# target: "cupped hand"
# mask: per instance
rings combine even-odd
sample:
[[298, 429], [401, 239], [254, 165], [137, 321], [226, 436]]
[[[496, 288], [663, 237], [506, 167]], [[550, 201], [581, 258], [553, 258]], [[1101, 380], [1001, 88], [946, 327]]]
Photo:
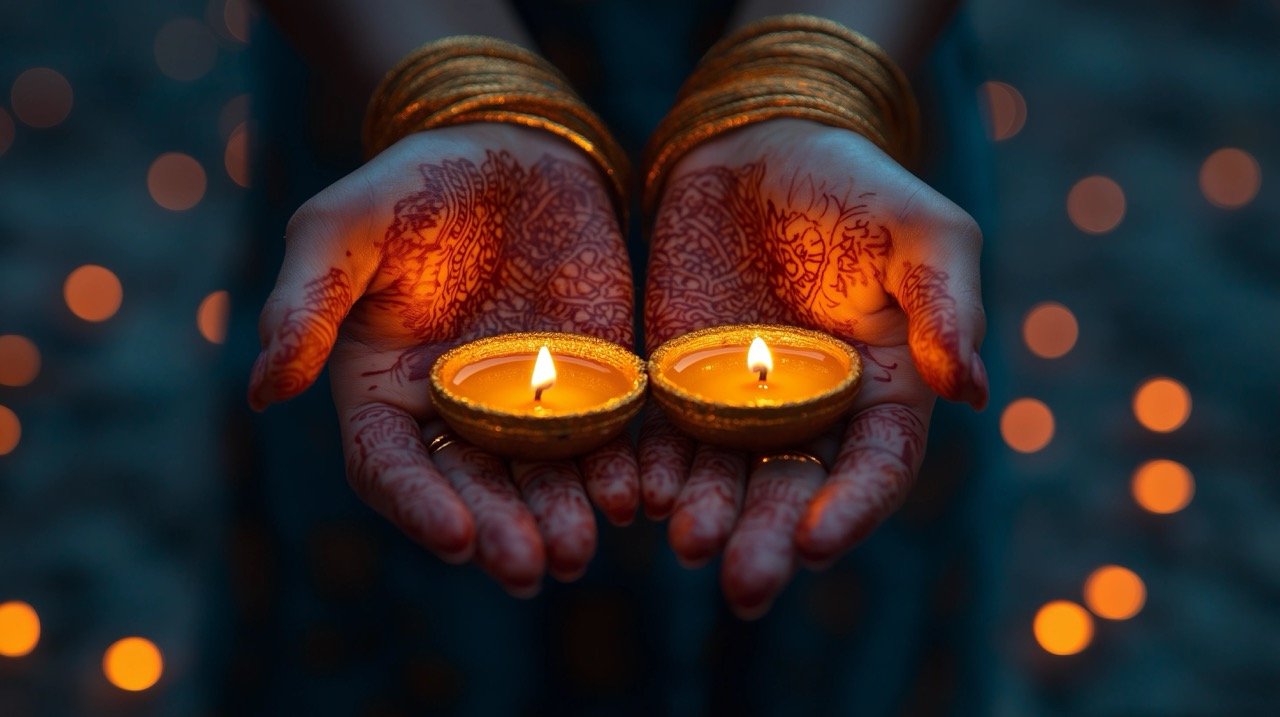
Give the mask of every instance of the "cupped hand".
[[427, 444], [446, 431], [428, 399], [427, 376], [435, 357], [459, 342], [510, 331], [545, 330], [585, 333], [632, 347], [633, 286], [625, 248], [602, 175], [575, 148], [541, 131], [496, 124], [473, 124], [410, 135], [306, 203], [288, 223], [284, 264], [259, 321], [263, 349], [253, 369], [248, 398], [255, 410], [292, 397], [312, 384], [328, 359], [350, 483], [362, 499], [421, 544], [449, 562], [475, 561], [515, 595], [535, 594], [545, 571], [562, 580], [582, 574], [595, 550], [596, 527], [588, 496], [614, 523], [629, 523], [638, 503], [638, 470], [633, 449], [621, 439], [575, 461], [508, 463], [461, 441], [442, 441], [433, 453]]
[[903, 502], [919, 468], [935, 395], [984, 407], [989, 393], [985, 368], [977, 353], [985, 327], [979, 287], [980, 230], [967, 214], [857, 134], [804, 121], [781, 119], [754, 125], [703, 144], [680, 161], [670, 175], [654, 222], [645, 310], [646, 344], [652, 348], [671, 338], [702, 327], [739, 322], [781, 323], [820, 329], [847, 340], [861, 351], [865, 373], [860, 394], [847, 422], [804, 449], [831, 468], [800, 460], [758, 463], [746, 454], [696, 443], [676, 430], [656, 408], [647, 415], [639, 446], [642, 495], [646, 513], [655, 518], [670, 515], [669, 540], [679, 560], [696, 566], [724, 551], [720, 583], [731, 606], [741, 617], [754, 618], [766, 612], [801, 560], [815, 565], [830, 562], [862, 539]]

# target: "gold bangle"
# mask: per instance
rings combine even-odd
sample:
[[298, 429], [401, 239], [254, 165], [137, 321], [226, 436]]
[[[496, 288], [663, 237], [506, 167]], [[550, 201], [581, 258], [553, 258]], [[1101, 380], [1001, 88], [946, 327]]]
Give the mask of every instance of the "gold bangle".
[[737, 128], [780, 117], [808, 120], [861, 133], [897, 161], [908, 166], [914, 162], [919, 142], [918, 108], [905, 75], [873, 41], [833, 21], [800, 13], [766, 18], [746, 26], [718, 42], [704, 56], [677, 95], [676, 103], [654, 132], [645, 151], [643, 204], [646, 215], [652, 218], [668, 173], [694, 146]]
[[477, 122], [499, 122], [544, 130], [564, 139], [586, 154], [605, 176], [619, 217], [625, 226], [630, 169], [626, 154], [605, 126], [569, 85], [568, 80], [551, 64], [533, 52], [498, 39], [476, 36], [456, 36], [430, 43], [409, 54], [388, 72], [370, 99], [363, 127], [366, 156], [370, 158], [409, 134], [430, 129]]

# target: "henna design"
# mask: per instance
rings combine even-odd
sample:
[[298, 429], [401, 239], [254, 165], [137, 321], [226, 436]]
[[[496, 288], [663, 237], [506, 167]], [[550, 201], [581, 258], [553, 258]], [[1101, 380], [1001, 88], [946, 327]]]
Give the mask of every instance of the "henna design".
[[721, 549], [733, 528], [742, 499], [746, 463], [744, 454], [701, 445], [695, 453], [688, 481], [681, 492], [669, 528], [669, 540], [679, 556], [688, 561], [697, 562], [710, 557]]
[[595, 520], [583, 489], [570, 462], [517, 463], [512, 466], [513, 476], [546, 541], [547, 552], [552, 573], [562, 579], [574, 578], [583, 571], [595, 550], [596, 536]]
[[749, 611], [764, 605], [780, 589], [796, 566], [793, 533], [811, 497], [824, 477], [823, 472], [811, 466], [780, 466], [774, 464], [750, 477], [742, 514], [725, 550], [721, 581], [727, 597], [736, 605]]
[[[868, 409], [860, 414], [851, 422], [844, 441], [846, 447], [887, 452], [914, 473], [923, 457], [927, 431], [927, 426], [917, 413], [905, 406], [894, 404], [885, 404]], [[840, 473], [842, 468], [851, 468], [850, 462], [843, 456], [833, 472]]]
[[[611, 201], [593, 166], [546, 155], [528, 167], [506, 152], [488, 151], [482, 159], [454, 158], [418, 166], [422, 186], [395, 203], [393, 220], [371, 252], [342, 249], [346, 257], [377, 258], [376, 271], [354, 270], [364, 294], [356, 306], [352, 279], [337, 265], [308, 285], [291, 306], [253, 372], [251, 402], [257, 406], [298, 393], [316, 378], [336, 340], [341, 339], [363, 369], [369, 360], [384, 356], [388, 366], [362, 372], [364, 392], [387, 391], [388, 384], [422, 381], [439, 354], [463, 340], [514, 330], [556, 330], [588, 333], [625, 346], [632, 345], [633, 288], [627, 256]], [[453, 467], [443, 476], [425, 450], [416, 417], [389, 403], [371, 403], [348, 412], [343, 425], [349, 481], [359, 495], [408, 534], [452, 561], [469, 557], [479, 531], [479, 563], [513, 589], [535, 588], [550, 553], [553, 569], [564, 578], [583, 569], [595, 550], [595, 519], [572, 464], [536, 464], [517, 471], [518, 491], [501, 462], [465, 445], [451, 450], [472, 468]], [[619, 519], [626, 504], [634, 508], [638, 491], [635, 461], [621, 445], [594, 458], [595, 490], [605, 509]], [[405, 395], [391, 390], [391, 402]], [[537, 529], [547, 536], [546, 550]]]
[[[915, 245], [894, 248], [894, 231], [904, 224], [901, 214], [894, 218], [874, 192], [856, 192], [847, 177], [826, 179], [800, 170], [789, 176], [769, 171], [771, 158], [735, 166], [711, 165], [688, 172], [670, 181], [654, 223], [645, 316], [648, 341], [652, 346], [694, 329], [729, 322], [771, 322], [816, 327], [842, 337], [859, 349], [867, 376], [873, 383], [891, 383], [900, 369], [916, 368], [929, 386], [953, 399], [967, 382], [960, 370], [957, 305], [947, 291], [949, 275], [929, 264], [898, 262], [914, 255]], [[912, 380], [898, 391], [866, 386], [863, 411], [848, 424], [842, 455], [825, 486], [820, 470], [764, 472], [752, 479], [737, 525], [732, 524], [743, 489], [729, 479], [728, 467], [689, 466], [678, 445], [663, 436], [661, 421], [647, 422], [641, 437], [642, 478], [646, 502], [670, 483], [666, 473], [683, 469], [690, 477], [679, 498], [670, 529], [671, 545], [686, 559], [709, 556], [731, 529], [721, 582], [732, 603], [745, 615], [769, 602], [794, 569], [794, 545], [816, 560], [830, 559], [860, 539], [904, 500], [922, 459], [927, 418], [895, 400], [922, 406], [929, 397], [926, 387]], [[703, 447], [693, 462], [703, 463]]]
[[469, 444], [458, 443], [440, 452], [435, 458], [463, 502], [473, 515], [476, 523], [477, 561], [480, 567], [517, 590], [535, 588], [545, 566], [545, 550], [534, 518], [521, 499], [515, 487], [508, 478], [505, 465], [499, 459]]
[[627, 437], [620, 437], [582, 458], [579, 462], [587, 495], [609, 518], [613, 523], [621, 525], [629, 523], [633, 518], [639, 495], [639, 470], [634, 452]]
[[671, 514], [692, 462], [694, 451], [694, 441], [671, 424], [659, 407], [650, 405], [644, 414], [640, 437], [639, 452], [641, 489], [646, 516], [655, 519], [664, 518]]
[[632, 342], [632, 293], [629, 267], [612, 206], [595, 170], [584, 164], [545, 156], [528, 168], [507, 153], [489, 151], [479, 165], [465, 157], [419, 166], [423, 187], [395, 204], [395, 217], [380, 243], [383, 262], [375, 286], [360, 309], [364, 323], [394, 322], [390, 329], [412, 345], [389, 368], [367, 374], [386, 373], [399, 382], [422, 380], [436, 357], [450, 346], [473, 338], [513, 330], [583, 331], [629, 347]]
[[370, 404], [354, 412], [348, 421], [347, 474], [352, 487], [365, 501], [385, 515], [409, 535], [449, 557], [466, 551], [470, 546], [474, 528], [469, 514], [449, 484], [430, 461], [422, 444], [417, 422], [406, 411], [384, 404]]
[[275, 400], [287, 399], [299, 393], [313, 382], [322, 369], [337, 335], [339, 326], [351, 305], [353, 298], [351, 285], [347, 274], [341, 269], [331, 268], [326, 274], [306, 284], [304, 297], [299, 307], [288, 310], [276, 332], [272, 344], [255, 367], [251, 382], [254, 402], [265, 405], [268, 395]]
[[425, 380], [429, 376], [430, 370], [439, 356], [452, 346], [461, 342], [452, 342], [440, 344], [431, 344], [409, 348], [402, 352], [391, 365], [386, 368], [363, 372], [359, 375], [365, 377], [387, 375], [393, 380], [401, 383]]
[[666, 193], [654, 230], [654, 251], [651, 257], [647, 331], [655, 344], [696, 327], [721, 323], [724, 318], [818, 326], [847, 337], [855, 332], [859, 315], [887, 304], [883, 289], [886, 261], [892, 247], [891, 231], [872, 216], [869, 203], [875, 194], [864, 193], [851, 200], [815, 183], [813, 177], [793, 178], [783, 197], [765, 190], [766, 163], [758, 161], [735, 168], [717, 166], [683, 175]]
[[440, 340], [457, 334], [453, 321], [466, 312], [469, 298], [473, 300], [481, 278], [491, 273], [496, 264], [501, 228], [501, 208], [511, 206], [510, 187], [501, 187], [487, 178], [495, 175], [491, 154], [484, 171], [469, 160], [457, 159], [418, 167], [423, 179], [423, 189], [399, 201], [395, 207], [395, 218], [382, 239], [383, 273], [390, 277], [390, 285], [369, 298], [372, 305], [399, 316], [405, 329], [422, 341]]
[[885, 404], [865, 410], [854, 418], [848, 427], [841, 455], [831, 473], [831, 479], [817, 492], [802, 523], [798, 544], [806, 554], [819, 559], [831, 557], [847, 549], [867, 535], [875, 526], [903, 502], [913, 482], [924, 453], [927, 425], [917, 413], [903, 405]]
[[672, 183], [663, 200], [654, 229], [646, 317], [650, 342], [656, 344], [693, 329], [730, 320], [773, 322], [819, 327], [856, 343], [868, 361], [871, 379], [889, 383], [898, 364], [880, 361], [860, 330], [860, 318], [893, 306], [893, 297], [904, 315], [912, 357], [926, 382], [944, 396], [956, 399], [968, 380], [959, 353], [959, 334], [956, 303], [947, 290], [948, 274], [925, 263], [902, 263], [902, 276], [890, 287], [889, 259], [893, 251], [893, 234], [872, 212], [875, 193], [841, 194], [809, 174], [797, 174], [788, 180], [768, 179], [765, 160], [734, 167], [714, 166], [691, 172]]
[[947, 291], [948, 274], [924, 264], [904, 263], [904, 274], [897, 292], [898, 300], [908, 317], [909, 344], [914, 361], [922, 377], [943, 396], [957, 397], [965, 381], [962, 365], [953, 360], [959, 349], [959, 336], [955, 301]]
[[850, 341], [851, 345], [858, 350], [863, 360], [863, 371], [868, 373], [873, 365], [875, 368], [874, 372], [869, 374], [872, 380], [883, 383], [891, 382], [893, 373], [898, 367], [898, 361], [890, 362], [877, 356], [876, 348], [864, 342]]

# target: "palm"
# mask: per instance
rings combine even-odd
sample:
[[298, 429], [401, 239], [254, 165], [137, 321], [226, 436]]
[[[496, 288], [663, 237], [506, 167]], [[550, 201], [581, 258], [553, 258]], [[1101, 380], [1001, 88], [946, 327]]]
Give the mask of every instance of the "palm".
[[703, 326], [748, 321], [810, 326], [838, 335], [860, 348], [867, 373], [849, 424], [808, 448], [832, 466], [831, 480], [812, 464], [771, 464], [746, 483], [747, 457], [691, 442], [677, 434], [658, 413], [650, 417], [640, 448], [646, 506], [653, 515], [674, 511], [670, 529], [673, 547], [685, 562], [698, 563], [725, 548], [723, 583], [730, 601], [744, 616], [761, 613], [793, 569], [798, 553], [817, 560], [830, 559], [857, 541], [902, 500], [917, 471], [935, 392], [980, 403], [984, 388], [971, 378], [977, 361], [967, 346], [981, 329], [959, 320], [956, 299], [970, 280], [941, 271], [928, 240], [947, 240], [954, 207], [856, 135], [795, 121], [760, 125], [701, 147], [679, 164], [669, 180], [653, 229], [645, 330], [650, 346]]
[[855, 343], [863, 353], [869, 375], [859, 398], [859, 407], [912, 400], [910, 392], [892, 390], [894, 372], [913, 369], [909, 353], [906, 315], [884, 288], [886, 257], [893, 230], [877, 221], [870, 195], [850, 199], [849, 190], [829, 189], [822, 180], [786, 164], [775, 166], [765, 159], [735, 167], [717, 166], [686, 170], [674, 178], [655, 223], [646, 328], [649, 341], [656, 344], [696, 329], [732, 321], [787, 324], [821, 329]]
[[471, 556], [515, 593], [533, 592], [546, 564], [562, 579], [581, 573], [594, 550], [595, 528], [587, 494], [615, 521], [625, 522], [634, 510], [638, 490], [634, 455], [619, 441], [575, 462], [511, 464], [458, 442], [432, 456], [424, 443], [444, 431], [429, 402], [425, 379], [431, 364], [442, 351], [465, 340], [511, 331], [546, 330], [582, 332], [631, 346], [631, 277], [616, 219], [598, 174], [572, 150], [536, 132], [503, 127], [465, 127], [411, 136], [318, 197], [291, 222], [291, 243], [277, 288], [263, 313], [264, 350], [251, 385], [251, 400], [258, 406], [293, 396], [313, 381], [331, 351], [331, 382], [342, 426], [349, 478], [359, 495], [416, 539], [451, 561]]
[[335, 365], [336, 373], [370, 379], [368, 391], [376, 393], [381, 389], [374, 377], [383, 377], [392, 392], [410, 384], [418, 395], [432, 363], [441, 352], [460, 342], [504, 332], [540, 330], [583, 332], [627, 346], [632, 344], [630, 273], [617, 224], [600, 180], [588, 165], [544, 155], [527, 168], [508, 152], [487, 150], [481, 161], [459, 158], [416, 166], [423, 188], [396, 201], [393, 220], [378, 244], [380, 262], [366, 292], [343, 323]]

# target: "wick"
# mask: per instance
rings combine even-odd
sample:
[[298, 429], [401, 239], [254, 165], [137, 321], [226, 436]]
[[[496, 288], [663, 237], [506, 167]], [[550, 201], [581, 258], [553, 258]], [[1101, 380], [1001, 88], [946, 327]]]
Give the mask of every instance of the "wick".
[[535, 390], [535, 395], [534, 399], [536, 403], [541, 400], [542, 394], [545, 389], [544, 387], [540, 387]]
[[760, 382], [764, 382], [767, 380], [767, 376], [768, 370], [764, 368], [759, 369], [758, 377]]

